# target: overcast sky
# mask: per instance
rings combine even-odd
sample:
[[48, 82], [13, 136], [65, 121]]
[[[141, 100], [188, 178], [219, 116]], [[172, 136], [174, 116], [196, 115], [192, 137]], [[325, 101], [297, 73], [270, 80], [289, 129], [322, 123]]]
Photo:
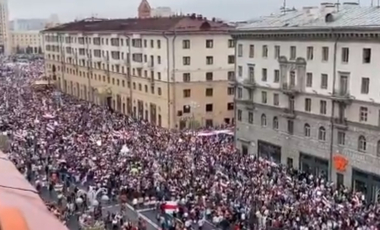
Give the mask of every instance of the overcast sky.
[[[116, 18], [136, 17], [137, 7], [141, 0], [8, 0], [10, 19], [19, 18], [46, 18], [54, 13], [58, 15], [61, 22], [75, 19], [76, 17], [83, 18], [95, 15], [99, 17]], [[257, 17], [258, 16], [267, 15], [271, 13], [278, 12], [283, 3], [283, 0], [191, 0], [148, 0], [153, 8], [160, 6], [167, 6], [171, 7], [173, 11], [181, 11], [184, 13], [189, 13], [196, 12], [210, 18], [215, 17], [230, 20], [243, 20]], [[322, 2], [326, 2], [326, 0], [287, 0], [287, 6], [299, 8], [303, 6], [315, 6]], [[372, 0], [359, 0], [362, 5], [370, 5]], [[379, 0], [373, 0], [376, 5]], [[339, 1], [344, 3], [344, 0]]]

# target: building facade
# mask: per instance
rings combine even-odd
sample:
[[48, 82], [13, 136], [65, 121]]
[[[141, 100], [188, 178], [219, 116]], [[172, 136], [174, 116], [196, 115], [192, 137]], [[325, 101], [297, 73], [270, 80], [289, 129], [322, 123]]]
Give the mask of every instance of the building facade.
[[8, 4], [7, 0], [4, 0], [0, 2], [0, 54], [2, 54], [9, 55], [11, 51], [11, 46], [9, 30], [9, 17]]
[[32, 31], [43, 30], [48, 22], [48, 19], [15, 19], [11, 21], [10, 22], [10, 30], [17, 31]]
[[108, 20], [87, 20], [66, 24], [43, 31], [44, 39], [44, 48], [47, 76], [57, 81], [58, 86], [63, 92], [107, 106], [122, 113], [145, 119], [160, 126], [171, 128], [194, 128], [200, 126], [214, 126], [233, 122], [233, 89], [230, 85], [234, 72], [234, 44], [229, 33], [230, 27], [224, 24], [206, 20], [201, 17], [170, 17], [138, 19]]
[[36, 54], [41, 54], [42, 52], [42, 34], [38, 31], [11, 31], [11, 46], [12, 48], [11, 53], [15, 54], [19, 53]]
[[318, 7], [305, 7], [304, 9], [279, 15], [274, 15], [242, 25], [232, 34], [237, 43], [236, 50], [236, 144], [243, 152], [250, 153], [318, 175], [327, 177], [338, 185], [343, 184], [366, 194], [368, 199], [378, 201], [380, 196], [380, 97], [378, 89], [380, 85], [377, 75], [380, 44], [376, 41], [380, 36], [379, 18], [380, 9], [373, 7], [361, 7], [347, 2], [338, 8], [333, 4], [325, 4]]

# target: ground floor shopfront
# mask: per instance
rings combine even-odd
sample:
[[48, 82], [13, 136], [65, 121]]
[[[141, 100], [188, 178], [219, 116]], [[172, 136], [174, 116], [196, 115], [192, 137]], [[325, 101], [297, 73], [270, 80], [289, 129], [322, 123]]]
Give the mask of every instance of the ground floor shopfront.
[[368, 172], [364, 169], [360, 169], [351, 164], [344, 155], [336, 154], [330, 159], [319, 157], [305, 151], [297, 151], [297, 157], [293, 154], [288, 154], [284, 152], [282, 147], [273, 143], [267, 142], [269, 141], [258, 140], [256, 145], [243, 140], [240, 140], [237, 147], [246, 154], [254, 154], [265, 159], [272, 161], [278, 164], [285, 164], [290, 167], [311, 173], [314, 175], [328, 179], [334, 182], [335, 186], [345, 185], [355, 191], [358, 191], [363, 193], [368, 201], [376, 202], [380, 202], [380, 175]]

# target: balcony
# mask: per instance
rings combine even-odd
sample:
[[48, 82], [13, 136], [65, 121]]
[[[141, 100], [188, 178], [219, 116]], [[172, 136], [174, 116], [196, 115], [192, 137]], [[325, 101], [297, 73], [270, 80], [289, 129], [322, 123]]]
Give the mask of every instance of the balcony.
[[290, 96], [294, 96], [298, 94], [299, 93], [299, 89], [296, 85], [285, 83], [283, 83], [281, 89], [281, 91], [285, 94]]
[[334, 90], [334, 91], [332, 95], [332, 99], [337, 102], [347, 104], [351, 103], [352, 99], [352, 97], [351, 96], [347, 90]]
[[147, 65], [148, 69], [153, 70], [154, 68], [154, 62], [148, 62]]
[[334, 123], [335, 127], [339, 129], [346, 130], [348, 127], [348, 122], [346, 118], [340, 118], [336, 117], [338, 118], [334, 118]]
[[239, 82], [239, 84], [246, 88], [250, 89], [254, 89], [256, 87], [256, 83], [255, 83], [254, 79], [244, 79], [243, 81]]
[[295, 111], [292, 109], [288, 108], [284, 108], [282, 114], [283, 117], [290, 119], [294, 119], [296, 116]]

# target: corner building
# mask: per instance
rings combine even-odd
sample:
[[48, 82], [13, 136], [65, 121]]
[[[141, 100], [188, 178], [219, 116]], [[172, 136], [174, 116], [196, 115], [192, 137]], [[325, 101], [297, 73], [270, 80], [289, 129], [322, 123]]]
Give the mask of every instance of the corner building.
[[233, 101], [234, 89], [231, 85], [234, 75], [234, 43], [229, 33], [230, 27], [222, 22], [210, 21], [200, 16], [183, 16], [140, 19], [136, 18], [111, 20], [91, 19], [65, 24], [43, 31], [46, 66], [46, 76], [55, 81], [60, 89], [64, 92], [111, 108], [122, 113], [145, 119], [154, 124], [169, 128], [191, 128], [196, 126], [214, 126], [233, 122]]
[[352, 3], [345, 3], [338, 8], [333, 4], [326, 3], [318, 7], [307, 7], [303, 9], [266, 17], [241, 26], [232, 34], [237, 44], [236, 63], [236, 145], [242, 152], [255, 154], [273, 161], [329, 178], [338, 185], [343, 184], [365, 193], [368, 200], [380, 201], [380, 96], [379, 92], [380, 84], [378, 77], [380, 54], [380, 9], [376, 7], [361, 7]]

